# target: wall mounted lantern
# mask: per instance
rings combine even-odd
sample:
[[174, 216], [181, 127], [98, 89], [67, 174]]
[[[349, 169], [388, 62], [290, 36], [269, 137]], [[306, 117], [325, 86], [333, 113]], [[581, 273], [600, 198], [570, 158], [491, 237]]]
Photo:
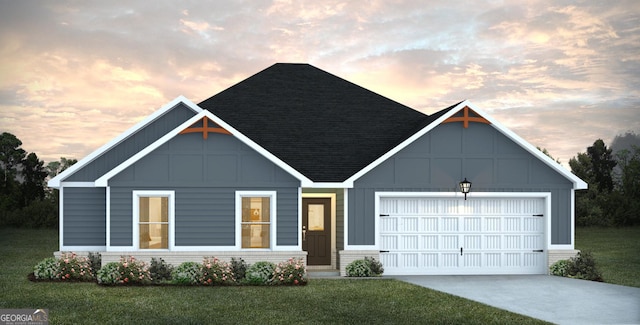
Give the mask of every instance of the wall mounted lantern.
[[465, 198], [465, 201], [467, 198], [467, 194], [469, 193], [471, 186], [472, 183], [466, 179], [466, 176], [465, 179], [459, 183], [460, 189], [463, 194], [464, 194]]

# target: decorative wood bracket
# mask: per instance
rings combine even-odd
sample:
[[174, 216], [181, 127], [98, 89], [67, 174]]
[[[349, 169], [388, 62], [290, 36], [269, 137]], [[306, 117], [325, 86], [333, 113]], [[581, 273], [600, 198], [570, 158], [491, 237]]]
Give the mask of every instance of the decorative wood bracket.
[[[441, 123], [463, 122], [463, 127], [468, 128], [470, 122], [474, 122], [488, 124], [492, 124], [490, 122], [478, 114], [467, 106], [462, 109], [463, 113], [463, 116], [454, 116], [450, 117]], [[474, 117], [470, 115], [470, 112], [473, 113]]]
[[203, 136], [203, 140], [208, 138], [208, 133], [217, 133], [231, 135], [231, 133], [223, 128], [216, 125], [215, 127], [209, 127], [208, 122], [210, 121], [206, 116], [202, 118], [202, 126], [196, 126], [199, 122], [194, 123], [194, 124], [180, 132], [179, 134], [198, 133], [202, 132]]

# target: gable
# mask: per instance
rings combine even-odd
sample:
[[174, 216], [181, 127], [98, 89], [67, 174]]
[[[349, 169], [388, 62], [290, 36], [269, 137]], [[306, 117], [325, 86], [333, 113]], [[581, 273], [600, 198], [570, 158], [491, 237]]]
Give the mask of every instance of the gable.
[[397, 153], [356, 181], [359, 187], [365, 184], [372, 186], [376, 185], [397, 186], [401, 188], [408, 186], [418, 186], [434, 190], [447, 189], [456, 190], [459, 182], [465, 177], [472, 180], [474, 188], [489, 189], [516, 189], [524, 190], [528, 188], [553, 187], [572, 188], [572, 183], [491, 126], [483, 124], [472, 124], [466, 129], [456, 124], [441, 124]]
[[[259, 155], [277, 166], [303, 184], [307, 186], [312, 182], [309, 179], [257, 144], [246, 137], [224, 121], [207, 111], [203, 111], [189, 119], [157, 140], [106, 173], [95, 181], [95, 186], [108, 186], [110, 180], [141, 160], [154, 153], [159, 148], [164, 146], [178, 135], [182, 133], [196, 137], [202, 136], [196, 132], [187, 132], [192, 128], [203, 128], [197, 124], [205, 122], [204, 117], [216, 125], [214, 128], [220, 128], [227, 132], [213, 132], [218, 135], [231, 136], [243, 143]], [[208, 133], [201, 130], [203, 140]], [[195, 161], [188, 162], [185, 160], [186, 169], [189, 163], [195, 163]], [[155, 167], [161, 168], [159, 165]]]
[[169, 103], [111, 141], [95, 151], [49, 181], [48, 185], [55, 188], [59, 187], [61, 181], [72, 182], [92, 182], [166, 134], [166, 133], [201, 111], [200, 108], [184, 97], [180, 96]]
[[179, 134], [129, 166], [109, 180], [109, 186], [134, 186], [141, 187], [148, 186], [189, 187], [239, 187], [274, 186], [298, 186], [300, 181], [295, 178], [254, 150], [231, 135], [218, 133], [210, 134], [205, 139], [201, 133], [193, 132]]
[[[465, 101], [437, 113], [431, 116], [436, 117], [433, 122], [375, 161], [348, 179], [345, 183], [349, 185], [363, 177], [377, 167], [383, 165], [395, 164], [394, 156], [417, 141], [429, 141], [431, 152], [438, 152], [438, 157], [433, 157], [429, 162], [431, 170], [437, 172], [430, 172], [440, 182], [451, 182], [455, 186], [460, 180], [453, 181], [453, 178], [463, 178], [463, 172], [469, 172], [464, 168], [478, 168], [483, 165], [486, 171], [490, 164], [496, 170], [489, 176], [483, 176], [487, 178], [497, 177], [499, 181], [506, 182], [516, 179], [522, 182], [526, 181], [525, 176], [535, 181], [544, 180], [553, 183], [560, 183], [568, 181], [576, 189], [587, 189], [587, 184], [555, 161], [505, 127], [468, 101]], [[470, 112], [475, 119], [461, 118]], [[461, 159], [463, 154], [467, 158], [476, 160], [467, 162]], [[468, 108], [467, 113], [463, 113], [466, 106]], [[529, 174], [524, 174], [522, 170], [527, 170]]]

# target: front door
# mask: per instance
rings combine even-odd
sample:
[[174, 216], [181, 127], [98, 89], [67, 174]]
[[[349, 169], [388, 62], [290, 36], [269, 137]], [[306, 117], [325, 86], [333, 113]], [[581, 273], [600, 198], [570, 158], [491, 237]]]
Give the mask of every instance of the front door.
[[307, 259], [308, 265], [331, 265], [331, 199], [327, 198], [303, 198], [302, 245], [303, 250], [308, 252]]

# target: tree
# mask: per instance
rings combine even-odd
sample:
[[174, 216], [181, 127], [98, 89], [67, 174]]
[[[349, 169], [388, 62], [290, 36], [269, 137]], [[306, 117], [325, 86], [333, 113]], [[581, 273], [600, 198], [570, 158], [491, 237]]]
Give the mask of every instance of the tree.
[[2, 168], [2, 185], [5, 185], [15, 180], [18, 165], [22, 163], [23, 159], [25, 158], [26, 152], [19, 147], [23, 144], [16, 136], [10, 133], [4, 132], [0, 137], [0, 168]]
[[553, 157], [547, 149], [545, 148], [535, 147], [539, 150], [544, 154], [549, 157], [555, 161], [559, 164], [561, 163], [559, 159]]
[[607, 148], [603, 140], [599, 139], [594, 142], [593, 146], [587, 147], [587, 152], [591, 160], [591, 163], [593, 178], [599, 191], [609, 193], [613, 190], [614, 185], [613, 180], [613, 169], [617, 163], [612, 157], [612, 150]]
[[23, 177], [23, 181], [21, 185], [22, 189], [23, 206], [26, 206], [34, 200], [40, 200], [44, 199], [45, 193], [45, 180], [48, 174], [44, 167], [44, 162], [39, 160], [35, 153], [30, 153], [23, 161], [21, 173]]
[[60, 161], [49, 162], [46, 167], [47, 172], [49, 177], [52, 178], [56, 176], [61, 173], [68, 168], [77, 163], [77, 159], [68, 159], [64, 157], [60, 157]]

